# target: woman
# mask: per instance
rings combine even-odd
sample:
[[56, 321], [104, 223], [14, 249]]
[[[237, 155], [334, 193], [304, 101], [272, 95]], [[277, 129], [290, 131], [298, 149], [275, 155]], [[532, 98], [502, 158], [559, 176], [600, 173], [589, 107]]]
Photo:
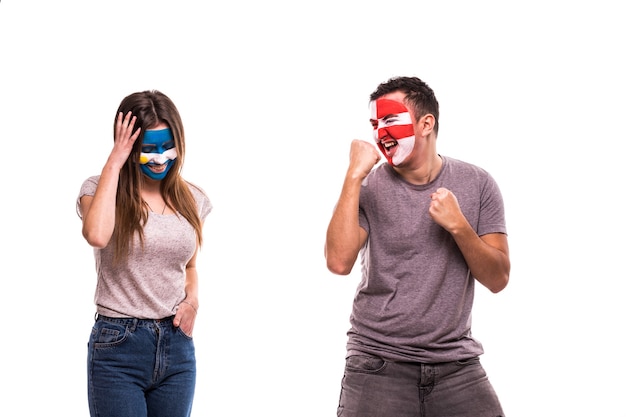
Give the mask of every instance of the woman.
[[144, 91], [131, 94], [121, 101], [114, 123], [114, 145], [100, 175], [88, 178], [81, 187], [77, 203], [78, 213], [83, 222], [82, 233], [87, 242], [93, 246], [97, 272], [97, 284], [95, 294], [96, 318], [88, 344], [88, 397], [91, 416], [162, 417], [190, 416], [194, 394], [196, 374], [195, 352], [192, 336], [198, 306], [198, 276], [196, 268], [197, 252], [202, 243], [202, 229], [204, 220], [212, 208], [210, 200], [200, 188], [184, 180], [181, 175], [185, 152], [185, 138], [181, 118], [175, 104], [160, 91]]

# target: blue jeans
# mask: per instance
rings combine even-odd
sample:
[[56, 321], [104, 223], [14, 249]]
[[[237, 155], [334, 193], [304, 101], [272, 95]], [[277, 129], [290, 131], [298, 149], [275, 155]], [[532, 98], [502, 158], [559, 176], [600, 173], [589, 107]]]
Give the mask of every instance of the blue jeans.
[[91, 417], [190, 417], [194, 394], [196, 378], [196, 368], [195, 351], [193, 340], [178, 328], [173, 326], [173, 317], [158, 320], [122, 319], [98, 316], [92, 330], [88, 345], [88, 400]]
[[389, 362], [379, 357], [366, 355], [359, 355], [346, 358], [346, 363], [337, 415], [341, 417], [505, 417], [496, 394], [478, 358], [455, 362], [432, 364]]

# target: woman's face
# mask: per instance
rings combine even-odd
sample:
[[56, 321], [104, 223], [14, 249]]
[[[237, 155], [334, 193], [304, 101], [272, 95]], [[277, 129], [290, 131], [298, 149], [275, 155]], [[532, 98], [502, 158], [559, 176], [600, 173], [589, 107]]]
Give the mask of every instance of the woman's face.
[[177, 157], [174, 139], [171, 130], [163, 122], [155, 127], [157, 128], [145, 130], [141, 150], [140, 159], [141, 169], [145, 175], [154, 180], [162, 180], [167, 174], [173, 162]]

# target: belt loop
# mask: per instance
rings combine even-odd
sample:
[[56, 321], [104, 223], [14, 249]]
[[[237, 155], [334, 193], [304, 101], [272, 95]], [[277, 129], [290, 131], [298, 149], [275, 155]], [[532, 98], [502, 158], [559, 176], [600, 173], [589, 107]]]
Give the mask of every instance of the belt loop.
[[98, 314], [99, 313], [95, 312], [94, 317], [94, 321], [97, 321], [98, 319]]
[[132, 332], [134, 332], [136, 330], [139, 320], [136, 318], [134, 318], [131, 325], [129, 330]]

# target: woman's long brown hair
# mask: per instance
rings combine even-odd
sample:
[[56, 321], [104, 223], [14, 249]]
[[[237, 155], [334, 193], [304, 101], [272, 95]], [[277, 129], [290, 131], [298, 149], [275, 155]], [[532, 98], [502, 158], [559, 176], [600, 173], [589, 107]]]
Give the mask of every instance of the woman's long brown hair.
[[139, 159], [144, 131], [154, 127], [161, 123], [167, 124], [173, 134], [177, 155], [165, 178], [160, 182], [161, 192], [168, 206], [187, 220], [195, 230], [199, 246], [202, 244], [202, 226], [195, 199], [189, 188], [191, 185], [182, 178], [181, 174], [185, 153], [185, 139], [182, 121], [178, 110], [169, 97], [157, 90], [151, 90], [131, 94], [123, 99], [116, 114], [116, 118], [120, 112], [125, 115], [130, 111], [137, 117], [135, 128], [141, 128], [141, 132], [134, 145], [130, 155], [120, 172], [117, 192], [115, 226], [113, 237], [115, 244], [114, 258], [115, 262], [126, 259], [132, 247], [132, 239], [137, 234], [143, 247], [144, 239], [143, 228], [148, 218], [148, 212], [141, 196], [143, 174], [140, 168]]

